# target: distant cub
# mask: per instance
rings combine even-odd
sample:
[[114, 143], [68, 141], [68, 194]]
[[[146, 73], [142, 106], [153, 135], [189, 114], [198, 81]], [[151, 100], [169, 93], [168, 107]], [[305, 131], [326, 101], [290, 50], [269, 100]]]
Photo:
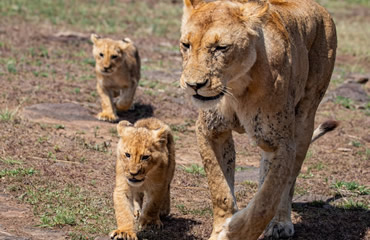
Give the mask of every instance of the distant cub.
[[99, 120], [115, 122], [119, 119], [116, 112], [118, 110], [124, 111], [129, 109], [133, 101], [133, 100], [140, 76], [140, 59], [137, 49], [129, 38], [117, 41], [107, 38], [101, 38], [93, 33], [90, 38], [94, 45], [93, 48], [93, 54], [96, 61], [97, 90], [101, 99], [102, 111], [97, 116]]
[[[158, 229], [162, 227], [160, 216], [168, 215], [170, 211], [170, 184], [174, 175], [175, 165], [175, 149], [173, 137], [168, 126], [159, 120], [154, 118], [149, 118], [138, 121], [134, 126], [127, 121], [121, 121], [117, 126], [118, 133], [120, 138], [117, 148], [116, 177], [116, 184], [114, 192], [114, 206], [118, 228], [110, 233], [111, 239], [137, 239], [135, 227], [135, 219], [139, 219], [139, 224], [143, 227], [153, 223]], [[143, 200], [145, 196], [144, 207]]]

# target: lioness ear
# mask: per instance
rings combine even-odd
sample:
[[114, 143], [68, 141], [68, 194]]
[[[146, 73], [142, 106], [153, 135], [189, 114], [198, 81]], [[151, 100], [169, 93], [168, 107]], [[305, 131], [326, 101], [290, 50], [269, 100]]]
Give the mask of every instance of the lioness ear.
[[269, 6], [268, 2], [248, 2], [243, 5], [243, 6], [241, 10], [242, 14], [242, 18], [245, 23], [248, 27], [250, 29], [248, 29], [250, 34], [257, 35], [256, 29], [263, 23], [264, 23], [268, 15]]
[[191, 13], [197, 5], [201, 2], [203, 2], [203, 0], [184, 0], [183, 14], [182, 19], [182, 25], [184, 25], [187, 20], [191, 14]]
[[195, 6], [201, 2], [203, 2], [203, 0], [184, 0], [184, 6], [189, 7], [195, 8]]
[[123, 134], [124, 130], [128, 127], [132, 127], [132, 124], [129, 122], [125, 120], [121, 121], [117, 124], [117, 131], [119, 136], [123, 136]]

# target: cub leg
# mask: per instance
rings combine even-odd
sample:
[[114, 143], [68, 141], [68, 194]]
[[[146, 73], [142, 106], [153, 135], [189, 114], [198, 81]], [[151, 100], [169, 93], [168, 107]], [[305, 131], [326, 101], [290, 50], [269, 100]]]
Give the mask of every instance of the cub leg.
[[137, 84], [134, 84], [134, 85], [128, 88], [126, 88], [122, 90], [120, 90], [120, 94], [118, 99], [116, 102], [116, 106], [117, 110], [121, 111], [125, 111], [129, 110], [132, 104], [136, 90]]
[[133, 212], [135, 219], [139, 219], [139, 218], [141, 214], [142, 209], [143, 201], [144, 194], [140, 192], [135, 192], [133, 201], [134, 207]]
[[167, 186], [162, 186], [158, 187], [154, 187], [147, 192], [145, 194], [147, 198], [146, 204], [144, 206], [142, 212], [143, 213], [140, 217], [139, 222], [140, 226], [145, 229], [147, 226], [152, 225], [159, 229], [163, 227], [163, 224], [160, 219], [160, 212], [162, 204], [164, 198], [164, 194], [162, 193], [166, 193]]
[[199, 149], [208, 179], [208, 185], [210, 189], [213, 207], [213, 231], [210, 239], [216, 239], [226, 219], [230, 217], [237, 211], [237, 207], [234, 192], [235, 151], [231, 130], [225, 127], [225, 122], [221, 120], [220, 122], [213, 121], [213, 119], [221, 119], [217, 117], [214, 117], [211, 112], [205, 112], [201, 111], [196, 126], [196, 132]]
[[170, 212], [170, 186], [169, 184], [167, 189], [166, 187], [167, 191], [163, 194], [162, 206], [161, 204], [160, 215], [162, 217], [167, 216]]
[[111, 239], [118, 240], [118, 239], [129, 240], [138, 240], [135, 229], [135, 222], [133, 211], [134, 206], [133, 205], [133, 195], [124, 179], [121, 182], [122, 184], [114, 190], [114, 194], [113, 195], [115, 212], [117, 224], [117, 229], [111, 232], [110, 235]]
[[117, 116], [115, 107], [113, 103], [113, 97], [111, 92], [100, 85], [98, 81], [97, 86], [97, 91], [99, 95], [101, 100], [102, 112], [100, 112], [97, 116], [99, 120], [114, 122], [116, 122], [118, 120], [118, 116]]

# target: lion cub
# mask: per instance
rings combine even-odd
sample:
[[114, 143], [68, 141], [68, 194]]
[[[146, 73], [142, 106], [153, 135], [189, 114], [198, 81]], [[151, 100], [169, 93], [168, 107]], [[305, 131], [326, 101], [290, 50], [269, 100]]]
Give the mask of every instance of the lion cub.
[[93, 54], [96, 61], [96, 65], [95, 67], [97, 79], [97, 91], [100, 96], [101, 100], [102, 111], [97, 116], [99, 120], [114, 122], [118, 121], [117, 110], [125, 111], [129, 109], [133, 101], [133, 100], [140, 76], [140, 59], [137, 49], [129, 38], [117, 41], [107, 38], [101, 38], [95, 34], [91, 34], [91, 40], [93, 43]]
[[113, 197], [116, 219], [118, 228], [110, 233], [111, 239], [137, 239], [135, 227], [135, 219], [139, 219], [139, 224], [144, 228], [148, 225], [153, 224], [158, 228], [162, 227], [160, 216], [168, 215], [170, 211], [170, 184], [174, 175], [175, 165], [175, 149], [173, 137], [168, 126], [159, 120], [154, 118], [140, 120], [133, 125], [126, 121], [122, 121], [117, 125], [117, 129], [120, 139], [117, 148], [116, 177], [116, 184]]

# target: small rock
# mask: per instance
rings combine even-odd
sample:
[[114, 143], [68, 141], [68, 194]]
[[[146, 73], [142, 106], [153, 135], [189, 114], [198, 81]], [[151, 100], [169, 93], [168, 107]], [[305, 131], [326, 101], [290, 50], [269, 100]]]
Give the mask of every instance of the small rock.
[[352, 150], [348, 148], [339, 148], [336, 150], [343, 152], [351, 152]]

